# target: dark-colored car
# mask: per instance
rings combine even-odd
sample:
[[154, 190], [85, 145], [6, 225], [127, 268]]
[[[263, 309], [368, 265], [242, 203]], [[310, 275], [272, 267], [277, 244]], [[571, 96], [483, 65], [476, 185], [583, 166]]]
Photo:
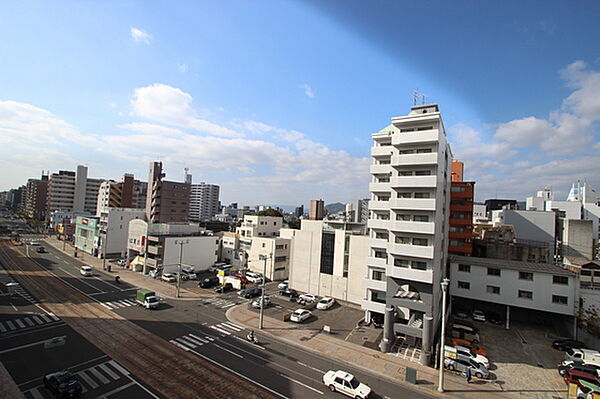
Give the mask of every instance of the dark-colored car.
[[556, 349], [562, 351], [566, 351], [573, 348], [585, 348], [585, 344], [579, 341], [574, 340], [570, 339], [564, 339], [562, 340], [555, 340], [552, 345], [554, 349]]
[[247, 288], [239, 292], [240, 296], [247, 299], [256, 297], [260, 295], [261, 291], [259, 287], [254, 286], [254, 287]]
[[600, 381], [597, 375], [598, 374], [594, 374], [577, 370], [571, 369], [565, 371], [563, 378], [566, 384], [572, 383], [580, 386], [584, 386], [580, 383], [580, 379], [596, 385], [600, 385]]
[[594, 375], [599, 375], [600, 370], [600, 366], [596, 366], [591, 364], [585, 364], [582, 362], [573, 362], [567, 365], [560, 365], [558, 368], [559, 374], [564, 378], [568, 370], [576, 370], [588, 373]]
[[210, 277], [202, 280], [198, 285], [203, 288], [208, 288], [216, 286], [218, 283], [219, 285], [219, 278], [217, 277]]
[[82, 393], [82, 387], [80, 383], [74, 375], [67, 371], [62, 371], [60, 372], [52, 373], [43, 377], [43, 382], [44, 386], [56, 396], [61, 398], [77, 396]]
[[215, 292], [218, 293], [223, 293], [228, 292], [233, 290], [233, 287], [231, 283], [227, 283], [224, 285], [220, 285], [215, 288]]
[[485, 314], [487, 321], [493, 324], [497, 325], [501, 325], [503, 324], [503, 320], [499, 313], [491, 311], [489, 312], [485, 312]]
[[287, 289], [280, 291], [280, 295], [287, 296], [291, 298], [297, 298], [299, 295], [297, 291], [293, 289], [287, 288]]
[[43, 246], [39, 246], [36, 248], [36, 252], [39, 253], [45, 253], [47, 252], [45, 248]]

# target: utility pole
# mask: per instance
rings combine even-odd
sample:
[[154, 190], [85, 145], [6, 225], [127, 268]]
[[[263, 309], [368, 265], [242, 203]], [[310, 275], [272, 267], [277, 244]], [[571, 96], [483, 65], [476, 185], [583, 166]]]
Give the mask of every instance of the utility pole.
[[444, 392], [443, 384], [444, 372], [444, 358], [445, 348], [444, 341], [445, 331], [446, 309], [446, 303], [447, 291], [449, 283], [449, 279], [446, 278], [445, 277], [441, 283], [442, 293], [442, 314], [441, 329], [440, 338], [439, 361], [439, 371], [438, 392]]
[[267, 259], [271, 259], [272, 255], [272, 254], [267, 255], [269, 256], [263, 255], [259, 255], [259, 259], [264, 261], [262, 281], [262, 285], [260, 305], [259, 324], [259, 329], [263, 329], [264, 315], [264, 303], [265, 291], [266, 275], [266, 271]]
[[176, 291], [176, 298], [180, 298], [180, 289], [181, 275], [182, 261], [183, 245], [188, 244], [189, 240], [185, 239], [187, 240], [175, 240], [175, 244], [180, 246], [180, 253], [178, 269], [177, 282], [176, 286], [177, 290]]
[[108, 227], [105, 232], [104, 237], [102, 241], [103, 255], [103, 270], [106, 270], [106, 247], [108, 235]]

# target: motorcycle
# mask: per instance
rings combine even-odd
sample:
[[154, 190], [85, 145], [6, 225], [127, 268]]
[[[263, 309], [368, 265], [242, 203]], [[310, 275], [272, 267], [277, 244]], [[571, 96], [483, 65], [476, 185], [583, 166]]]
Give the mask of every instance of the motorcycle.
[[257, 337], [251, 333], [248, 333], [246, 339], [256, 345], [260, 344], [259, 343]]

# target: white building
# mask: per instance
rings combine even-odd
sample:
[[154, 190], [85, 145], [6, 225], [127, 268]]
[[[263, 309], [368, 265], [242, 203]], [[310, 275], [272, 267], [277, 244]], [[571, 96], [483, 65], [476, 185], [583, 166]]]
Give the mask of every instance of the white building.
[[368, 253], [368, 237], [363, 234], [364, 224], [348, 223], [336, 221], [302, 220], [300, 229], [281, 229], [281, 237], [288, 237], [291, 241], [289, 284], [292, 289], [320, 296], [327, 296], [358, 305], [362, 304], [366, 291], [363, 281], [367, 276], [366, 260]]
[[191, 185], [190, 204], [190, 215], [189, 213], [190, 220], [199, 221], [209, 220], [214, 216], [218, 214], [220, 205], [219, 198], [219, 193], [220, 187], [217, 185], [207, 184], [203, 182], [201, 183]]
[[115, 208], [111, 207], [100, 212], [99, 219], [99, 238], [98, 257], [124, 257], [127, 252], [127, 245], [129, 233], [129, 222], [136, 219], [144, 220], [145, 216], [145, 209], [121, 208]]
[[183, 235], [169, 234], [171, 235], [150, 234], [148, 238], [146, 265], [149, 270], [154, 269], [158, 269], [163, 271], [163, 273], [171, 273], [178, 270], [180, 259], [183, 266], [191, 267], [197, 272], [206, 270], [217, 262], [218, 256], [219, 237], [205, 234], [193, 235]]
[[444, 275], [447, 256], [448, 219], [450, 196], [450, 164], [452, 156], [447, 140], [443, 123], [437, 104], [413, 106], [409, 115], [392, 118], [392, 124], [373, 135], [374, 145], [371, 150], [373, 161], [370, 170], [372, 178], [369, 188], [372, 196], [369, 205], [371, 213], [368, 225], [370, 229], [369, 254], [367, 259], [368, 275], [381, 276], [382, 271], [386, 276], [385, 290], [380, 282], [373, 282], [367, 289], [367, 296], [363, 303], [363, 307], [371, 317], [378, 318], [385, 312], [384, 338], [381, 344], [382, 351], [389, 351], [398, 335], [406, 337], [406, 343], [422, 345], [421, 363], [430, 364], [434, 341], [441, 319], [441, 290], [440, 283]]
[[489, 218], [488, 220], [486, 206], [485, 204], [477, 203], [473, 203], [473, 224], [485, 224], [489, 223]]
[[92, 179], [87, 177], [87, 167], [82, 165], [77, 165], [77, 172], [67, 171], [61, 171], [51, 174], [48, 179], [47, 208], [46, 214], [50, 215], [52, 211], [58, 210], [80, 212], [85, 212], [92, 215], [96, 214], [96, 209], [98, 192], [102, 179]]
[[549, 211], [521, 210], [504, 209], [492, 211], [492, 218], [495, 226], [508, 225], [513, 226], [516, 238], [523, 240], [537, 241], [541, 243], [544, 243], [552, 248], [554, 248], [556, 228], [556, 213]]
[[351, 222], [358, 223], [362, 223], [366, 224], [368, 220], [369, 216], [369, 211], [368, 207], [369, 199], [364, 199], [362, 200], [354, 200], [346, 204], [346, 211], [345, 209], [346, 217], [346, 221]]
[[461, 298], [479, 309], [486, 310], [490, 308], [498, 309], [490, 305], [503, 305], [508, 326], [510, 321], [510, 312], [525, 309], [533, 312], [547, 312], [567, 316], [574, 316], [577, 304], [576, 297], [576, 274], [553, 264], [521, 262], [498, 259], [456, 256], [452, 255], [450, 259], [450, 273], [451, 277], [450, 292], [453, 298]]
[[279, 231], [283, 226], [283, 217], [267, 216], [246, 215], [240, 227], [236, 227], [236, 233], [240, 235], [242, 238], [263, 237], [275, 237], [279, 236]]

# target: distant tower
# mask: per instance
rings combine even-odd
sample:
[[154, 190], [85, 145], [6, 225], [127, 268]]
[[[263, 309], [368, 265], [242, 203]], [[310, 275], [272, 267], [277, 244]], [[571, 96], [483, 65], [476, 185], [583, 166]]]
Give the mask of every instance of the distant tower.
[[312, 220], [322, 220], [324, 217], [324, 201], [321, 199], [317, 200], [311, 200], [310, 204], [309, 219]]

